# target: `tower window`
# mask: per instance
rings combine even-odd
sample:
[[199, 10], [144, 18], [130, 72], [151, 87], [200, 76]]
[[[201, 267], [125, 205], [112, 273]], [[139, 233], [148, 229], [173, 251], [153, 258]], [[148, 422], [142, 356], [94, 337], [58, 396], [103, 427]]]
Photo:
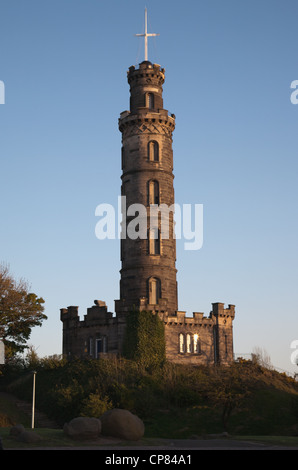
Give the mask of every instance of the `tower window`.
[[146, 99], [145, 106], [150, 109], [154, 109], [154, 94], [152, 93], [146, 93]]
[[154, 278], [150, 278], [148, 282], [149, 298], [149, 304], [154, 305], [158, 304], [158, 301], [161, 297], [161, 284], [159, 279], [152, 277]]
[[155, 204], [159, 205], [159, 184], [157, 181], [153, 180], [150, 180], [148, 184], [148, 204]]
[[156, 228], [152, 228], [148, 230], [148, 253], [151, 255], [159, 255], [160, 253], [160, 231]]
[[159, 160], [159, 146], [157, 142], [155, 141], [150, 141], [148, 144], [148, 160], [158, 162]]

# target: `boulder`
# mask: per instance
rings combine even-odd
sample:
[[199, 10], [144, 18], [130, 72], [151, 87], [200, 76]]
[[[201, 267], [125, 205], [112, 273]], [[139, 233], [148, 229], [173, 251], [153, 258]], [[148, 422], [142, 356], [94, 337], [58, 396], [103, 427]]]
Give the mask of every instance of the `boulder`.
[[11, 427], [9, 435], [12, 437], [16, 437], [21, 434], [21, 433], [25, 431], [25, 429], [23, 425], [21, 424], [17, 424]]
[[68, 423], [64, 424], [63, 430], [65, 434], [73, 439], [78, 440], [84, 440], [95, 439], [99, 437], [101, 433], [101, 422], [99, 419], [91, 417], [78, 417], [73, 419]]
[[106, 436], [113, 437], [117, 437], [122, 439], [136, 441], [143, 437], [144, 433], [144, 425], [141, 419], [127, 410], [121, 409], [113, 409], [104, 413], [100, 418], [102, 425], [102, 434]]
[[26, 430], [24, 426], [21, 424], [17, 424], [10, 428], [10, 434], [9, 432], [10, 437], [15, 438], [17, 441], [29, 443], [34, 443], [38, 442], [42, 440], [42, 438], [32, 430]]
[[25, 430], [19, 434], [16, 438], [18, 441], [28, 443], [36, 443], [41, 441], [42, 439], [39, 435], [34, 432], [34, 431]]

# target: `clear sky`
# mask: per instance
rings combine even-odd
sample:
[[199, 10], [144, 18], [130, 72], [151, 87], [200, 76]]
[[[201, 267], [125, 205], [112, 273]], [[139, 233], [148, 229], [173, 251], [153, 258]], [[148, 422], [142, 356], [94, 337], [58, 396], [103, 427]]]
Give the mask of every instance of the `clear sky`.
[[121, 157], [121, 135], [118, 129], [118, 116], [129, 107], [129, 89], [126, 78], [127, 68], [143, 61], [143, 41], [133, 35], [144, 30], [144, 7], [148, 8], [149, 32], [161, 33], [159, 37], [149, 40], [149, 60], [165, 66], [164, 107], [177, 116], [173, 142], [176, 203], [204, 204], [204, 245], [199, 251], [185, 251], [182, 240], [177, 242], [178, 294], [179, 310], [210, 313], [212, 301], [237, 305], [234, 325], [234, 351], [238, 354], [249, 354], [257, 347], [265, 350], [276, 367], [290, 371], [298, 371], [291, 363], [291, 343], [298, 339], [297, 281], [298, 277], [297, 156], [298, 106], [290, 103], [291, 82], [298, 79], [298, 0], [148, 0], [144, 2], [137, 0], [0, 0], [0, 79], [5, 85], [5, 104], [0, 106], [0, 261], [9, 264], [13, 276], [27, 279], [33, 291], [44, 298], [48, 319], [41, 328], [34, 328], [30, 342], [41, 356], [62, 353], [60, 308], [78, 304], [82, 318], [95, 299], [105, 300], [110, 311], [114, 311], [114, 300], [119, 298], [120, 249], [118, 240], [98, 240], [95, 235], [95, 208], [102, 203], [116, 204], [120, 193]]

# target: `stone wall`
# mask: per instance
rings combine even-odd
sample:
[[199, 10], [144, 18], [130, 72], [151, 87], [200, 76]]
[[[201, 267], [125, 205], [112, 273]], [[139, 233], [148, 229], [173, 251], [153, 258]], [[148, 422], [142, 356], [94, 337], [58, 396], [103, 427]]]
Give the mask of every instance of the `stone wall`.
[[63, 355], [69, 359], [80, 358], [84, 357], [97, 358], [102, 354], [110, 353], [114, 354], [118, 354], [118, 334], [117, 321], [111, 312], [108, 312], [104, 302], [96, 300], [92, 307], [87, 309], [87, 313], [81, 321], [79, 317], [78, 307], [72, 306], [60, 310], [60, 317], [63, 324]]
[[[184, 311], [178, 311], [172, 316], [166, 310], [166, 301], [160, 301], [159, 305], [149, 305], [145, 299], [141, 299], [139, 305], [140, 310], [149, 310], [158, 315], [164, 323], [165, 330], [166, 356], [169, 361], [182, 364], [207, 365], [216, 363], [223, 364], [230, 364], [233, 360], [233, 328], [232, 324], [236, 310], [232, 304], [226, 310], [221, 302], [213, 304], [209, 317], [205, 317], [202, 312], [195, 312], [192, 317], [187, 317]], [[123, 308], [122, 313], [116, 317], [108, 311], [103, 301], [95, 301], [95, 305], [88, 309], [83, 321], [79, 320], [78, 307], [70, 307], [61, 310], [61, 320], [63, 324], [63, 354], [70, 359], [86, 357], [98, 358], [103, 354], [114, 354], [121, 355], [123, 339], [125, 334], [125, 317], [130, 307]]]
[[184, 312], [178, 312], [173, 316], [162, 315], [165, 326], [166, 352], [166, 356], [168, 360], [178, 363], [193, 364], [201, 364], [208, 365], [213, 363], [228, 364], [233, 361], [233, 328], [232, 324], [235, 313], [235, 308], [231, 304], [226, 310], [223, 303], [215, 303], [209, 317], [204, 317], [204, 313], [195, 312], [192, 317], [187, 317]]

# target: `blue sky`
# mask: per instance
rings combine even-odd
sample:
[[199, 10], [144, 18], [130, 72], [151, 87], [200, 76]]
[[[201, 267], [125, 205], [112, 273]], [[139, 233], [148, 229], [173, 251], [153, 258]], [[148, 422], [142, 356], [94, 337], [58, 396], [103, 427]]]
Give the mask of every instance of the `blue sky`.
[[118, 117], [129, 105], [129, 89], [126, 79], [127, 68], [143, 61], [143, 42], [133, 35], [142, 32], [144, 25], [144, 7], [148, 8], [149, 32], [161, 33], [159, 37], [149, 40], [149, 59], [165, 68], [164, 107], [177, 116], [173, 142], [176, 203], [204, 204], [204, 245], [199, 251], [184, 251], [182, 240], [177, 242], [178, 294], [179, 310], [210, 313], [212, 301], [236, 304], [236, 317], [234, 323], [234, 353], [249, 354], [257, 347], [265, 350], [276, 367], [290, 371], [298, 371], [291, 363], [291, 342], [298, 339], [298, 307], [296, 301], [298, 265], [297, 234], [297, 169], [298, 107], [290, 103], [291, 82], [298, 79], [297, 25], [298, 3], [294, 0], [210, 0], [160, 1], [114, 0], [0, 0], [0, 79], [5, 85], [5, 104], [0, 106], [0, 261], [9, 264], [13, 275], [27, 279], [35, 293], [44, 297], [48, 319], [41, 328], [34, 329], [30, 340], [40, 356], [61, 353], [62, 344], [59, 308], [78, 304], [82, 318], [95, 299], [105, 300], [110, 311], [114, 311], [114, 300], [119, 297], [119, 240], [98, 240], [95, 236], [95, 210], [98, 204], [109, 203], [116, 206], [120, 188], [121, 135], [118, 129]]

